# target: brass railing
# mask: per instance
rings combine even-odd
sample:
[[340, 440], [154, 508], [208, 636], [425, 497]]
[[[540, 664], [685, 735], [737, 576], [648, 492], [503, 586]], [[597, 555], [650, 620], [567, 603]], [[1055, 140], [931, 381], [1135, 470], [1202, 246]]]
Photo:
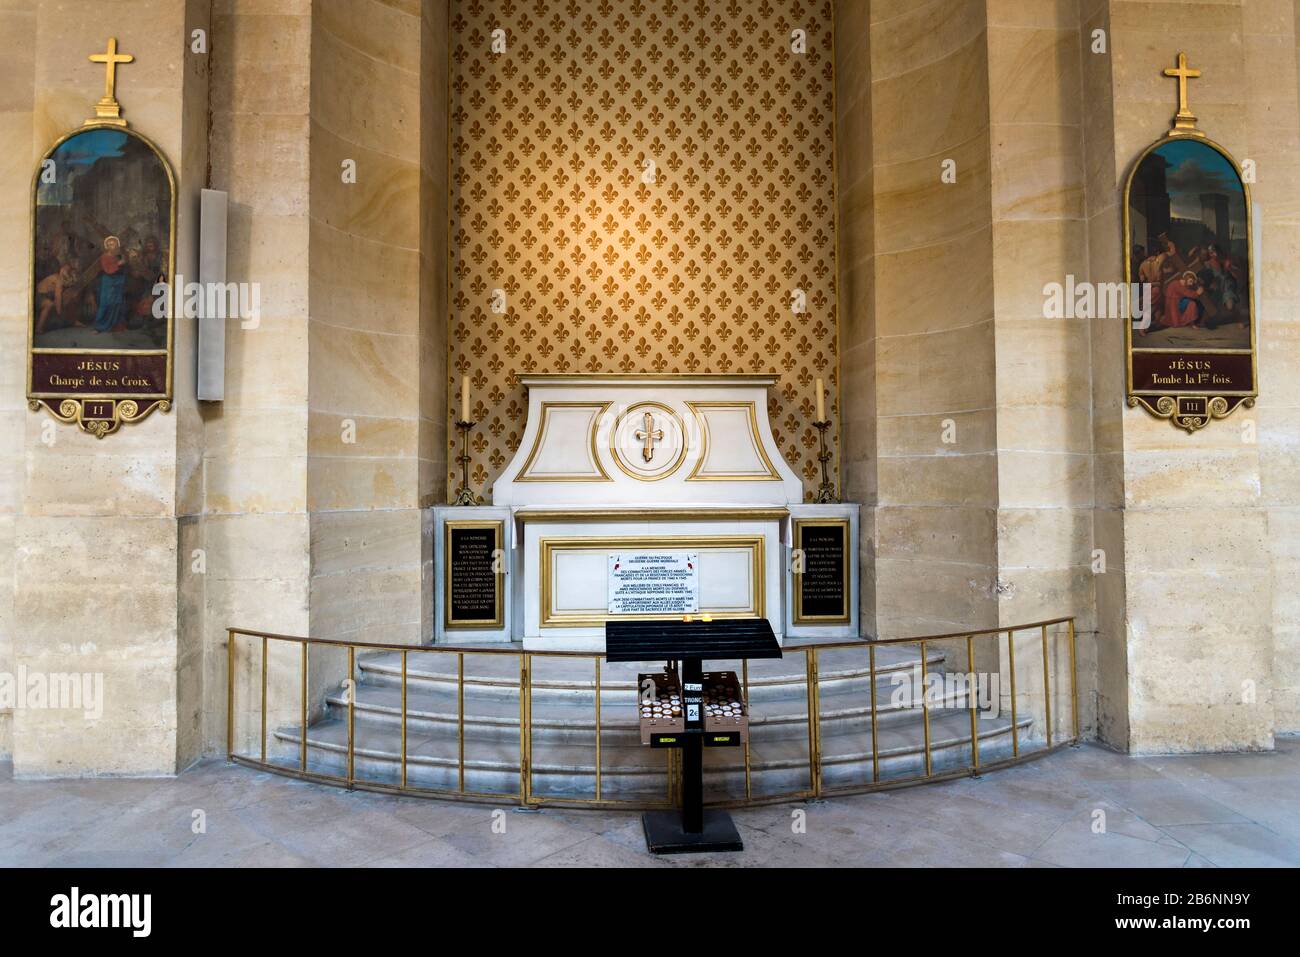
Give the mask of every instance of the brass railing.
[[[233, 628], [228, 629], [227, 755], [232, 762], [303, 779], [352, 788], [447, 799], [541, 806], [655, 808], [674, 806], [680, 789], [674, 750], [664, 749], [662, 800], [608, 798], [605, 793], [602, 760], [602, 655], [594, 652], [531, 651], [509, 646], [417, 646], [318, 639]], [[1060, 618], [1011, 627], [872, 641], [842, 640], [804, 644], [787, 641], [786, 656], [803, 654], [807, 704], [808, 775], [806, 787], [754, 794], [750, 742], [742, 746], [744, 795], [707, 802], [719, 806], [757, 805], [892, 788], [971, 775], [1024, 762], [1078, 742], [1080, 735], [1079, 703], [1074, 618]], [[593, 669], [594, 797], [534, 792], [533, 744], [534, 661], [562, 658], [591, 660]], [[414, 786], [408, 780], [408, 665], [411, 655], [455, 656], [456, 718], [456, 787], [446, 788]], [[826, 785], [822, 748], [821, 682], [844, 677], [822, 675], [819, 656], [826, 651], [865, 651], [869, 699], [870, 778], [837, 786]], [[400, 655], [400, 751], [397, 784], [357, 776], [356, 691], [358, 653], [390, 652]], [[475, 791], [467, 788], [465, 685], [519, 689], [518, 787], [512, 791]], [[345, 775], [309, 768], [309, 649], [345, 649], [347, 657]], [[928, 651], [938, 645], [965, 651], [967, 690], [963, 709], [969, 712], [970, 750], [967, 762], [938, 772], [934, 767], [931, 715], [935, 697], [928, 688]], [[924, 773], [898, 777], [882, 776], [877, 679], [882, 675], [899, 675], [909, 670], [919, 673]], [[294, 712], [279, 712], [298, 720], [298, 744], [295, 764], [268, 761], [268, 661], [272, 643], [298, 644], [298, 700]], [[978, 722], [979, 701], [968, 685], [976, 676], [976, 641], [990, 643], [999, 663], [983, 673], [1005, 675], [1009, 683], [1011, 756], [992, 761], [982, 760]], [[260, 646], [259, 737], [255, 757], [236, 748], [237, 655], [241, 640]], [[1042, 706], [1031, 720], [1019, 713], [1015, 643], [1027, 632], [1038, 639], [1042, 661]], [[518, 680], [466, 677], [465, 655], [516, 658], [518, 663]], [[1066, 644], [1071, 735], [1063, 739], [1053, 721], [1054, 706], [1060, 706], [1062, 692], [1056, 666], [1062, 664], [1058, 646], [1063, 636]], [[919, 661], [915, 664], [879, 666], [879, 649], [916, 645]], [[1042, 745], [1025, 749], [1020, 725], [1042, 719]], [[741, 681], [746, 713], [751, 713], [749, 665], [741, 662]], [[768, 684], [788, 684], [799, 676], [795, 673], [771, 678]], [[866, 758], [848, 758], [841, 763], [866, 764]], [[1049, 635], [1049, 629], [1064, 625], [1064, 634]]]

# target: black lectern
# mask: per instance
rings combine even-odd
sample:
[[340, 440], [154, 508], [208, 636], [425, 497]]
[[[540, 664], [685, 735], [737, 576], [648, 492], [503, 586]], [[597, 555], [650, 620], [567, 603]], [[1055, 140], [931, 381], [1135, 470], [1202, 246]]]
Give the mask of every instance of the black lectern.
[[642, 815], [648, 850], [658, 854], [744, 850], [742, 841], [728, 812], [703, 809], [702, 748], [706, 746], [737, 746], [741, 735], [732, 733], [707, 734], [703, 660], [780, 658], [782, 653], [769, 622], [763, 618], [708, 621], [687, 620], [615, 621], [606, 622], [606, 658], [608, 662], [680, 661], [682, 725], [678, 733], [656, 735], [652, 746], [682, 748], [682, 807], [680, 817], [674, 811], [651, 811]]

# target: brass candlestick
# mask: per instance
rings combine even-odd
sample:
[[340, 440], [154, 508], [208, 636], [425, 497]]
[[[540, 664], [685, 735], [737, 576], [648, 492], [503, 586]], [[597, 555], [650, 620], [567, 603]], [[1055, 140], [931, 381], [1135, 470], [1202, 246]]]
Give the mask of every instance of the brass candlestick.
[[834, 484], [830, 482], [828, 474], [828, 463], [831, 457], [831, 452], [827, 449], [826, 434], [831, 422], [827, 421], [814, 421], [813, 425], [819, 430], [820, 452], [818, 457], [821, 467], [822, 480], [814, 500], [818, 504], [835, 504], [838, 500]]
[[470, 487], [469, 476], [469, 465], [471, 460], [468, 448], [469, 433], [476, 423], [472, 421], [458, 420], [454, 423], [461, 434], [461, 453], [456, 460], [462, 467], [462, 483], [458, 496], [452, 504], [458, 506], [474, 506], [480, 504]]

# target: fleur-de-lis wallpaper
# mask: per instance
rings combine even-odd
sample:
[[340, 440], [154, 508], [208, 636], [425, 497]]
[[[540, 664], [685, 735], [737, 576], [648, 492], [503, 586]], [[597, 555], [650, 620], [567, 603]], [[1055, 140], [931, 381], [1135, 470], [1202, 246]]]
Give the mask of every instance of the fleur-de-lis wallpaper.
[[[820, 479], [813, 379], [827, 380], [829, 418], [838, 419], [832, 21], [830, 0], [452, 0], [450, 391], [468, 374], [473, 394], [472, 485], [485, 496], [518, 446], [526, 423], [526, 397], [517, 375], [536, 372], [603, 373], [776, 372], [769, 411], [777, 443], [812, 497]], [[457, 432], [450, 426], [449, 493], [459, 486]], [[449, 402], [449, 423], [460, 411], [455, 399]]]

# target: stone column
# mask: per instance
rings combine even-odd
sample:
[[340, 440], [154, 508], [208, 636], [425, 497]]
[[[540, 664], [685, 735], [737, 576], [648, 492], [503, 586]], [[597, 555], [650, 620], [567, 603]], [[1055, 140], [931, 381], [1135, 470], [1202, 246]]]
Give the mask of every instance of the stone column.
[[[26, 413], [21, 420], [23, 483], [15, 498], [13, 664], [29, 673], [103, 674], [103, 717], [88, 717], [81, 711], [22, 708], [13, 717], [14, 773], [26, 777], [86, 774], [157, 774], [174, 772], [197, 757], [198, 684], [188, 678], [196, 671], [197, 636], [182, 629], [181, 518], [192, 505], [199, 433], [191, 375], [185, 372], [185, 357], [193, 352], [189, 332], [178, 319], [175, 407], [102, 440], [60, 425], [46, 444], [46, 413]], [[207, 3], [124, 1], [100, 4], [89, 18], [54, 0], [42, 0], [19, 26], [27, 30], [33, 73], [29, 171], [51, 142], [86, 119], [102, 89], [102, 70], [85, 59], [114, 35], [136, 62], [120, 68], [118, 94], [131, 127], [155, 141], [176, 170], [179, 188], [177, 266], [194, 263], [196, 188], [202, 184], [205, 164], [206, 68], [190, 58], [190, 30], [207, 25]], [[27, 278], [10, 277], [4, 314], [26, 316]], [[6, 378], [20, 377], [26, 349], [5, 350]], [[30, 240], [16, 237], [10, 248], [24, 249]], [[20, 202], [30, 203], [30, 174]]]
[[[988, 45], [984, 3], [979, 0], [944, 0], [921, 7], [900, 1], [871, 3], [870, 43], [857, 48], [870, 57], [874, 224], [874, 448], [877, 482], [875, 525], [875, 630], [884, 637], [942, 632], [997, 624], [997, 491], [994, 290], [989, 266], [993, 255], [989, 158]], [[872, 436], [850, 426], [845, 443], [851, 460], [859, 454], [854, 443]], [[853, 360], [871, 355], [859, 347]], [[846, 381], [861, 372], [845, 368]]]
[[[10, 252], [0, 259], [0, 433], [18, 438], [25, 434], [27, 417], [25, 360], [31, 284], [28, 256], [15, 254], [30, 245], [30, 210], [33, 164], [40, 151], [33, 137], [36, 10], [30, 3], [0, 3], [0, 36], [5, 36], [9, 54], [0, 63], [0, 141], [11, 145], [0, 153], [0, 248]], [[23, 441], [10, 441], [0, 448], [0, 674], [14, 674], [14, 544], [16, 527], [21, 512], [26, 459]], [[0, 709], [0, 760], [13, 756], [12, 711]]]
[[[994, 303], [995, 359], [990, 374], [995, 383], [997, 618], [1003, 627], [1074, 615], [1081, 729], [1091, 725], [1094, 647], [1093, 584], [1090, 562], [1092, 535], [1092, 458], [1089, 329], [1087, 319], [1049, 316], [1045, 310], [1045, 287], [1087, 277], [1087, 245], [1078, 22], [1074, 3], [988, 2], [990, 192], [993, 240], [990, 263]], [[1065, 626], [1049, 628], [1054, 739], [1072, 731], [1071, 678]], [[1016, 632], [1017, 688], [1031, 696], [1036, 714], [1045, 709], [1041, 629]], [[1004, 691], [1011, 658], [1003, 652]]]
[[1255, 198], [1255, 212], [1273, 240], [1256, 253], [1263, 398], [1259, 410], [1245, 409], [1190, 435], [1140, 410], [1123, 408], [1123, 328], [1112, 320], [1094, 322], [1094, 435], [1097, 446], [1097, 546], [1106, 553], [1108, 572], [1097, 588], [1103, 645], [1099, 684], [1103, 739], [1137, 753], [1271, 748], [1275, 728], [1275, 616], [1286, 618], [1287, 602], [1273, 602], [1274, 561], [1270, 498], [1281, 522], [1290, 514], [1290, 480], [1279, 466], [1295, 446], [1287, 412], [1296, 402], [1277, 375], [1295, 362], [1289, 289], [1295, 275], [1293, 148], [1296, 134], [1294, 38], [1286, 3], [1179, 4], [1167, 12], [1130, 0], [1101, 0], [1084, 11], [1085, 28], [1107, 30], [1108, 56], [1090, 61], [1088, 89], [1114, 105], [1110, 116], [1095, 115], [1088, 131], [1089, 172], [1097, 197], [1090, 205], [1094, 279], [1122, 280], [1120, 205], [1125, 178], [1138, 153], [1167, 130], [1176, 107], [1176, 85], [1161, 74], [1183, 50], [1204, 76], [1191, 82], [1191, 104], [1204, 130], [1239, 159], [1265, 158]]

